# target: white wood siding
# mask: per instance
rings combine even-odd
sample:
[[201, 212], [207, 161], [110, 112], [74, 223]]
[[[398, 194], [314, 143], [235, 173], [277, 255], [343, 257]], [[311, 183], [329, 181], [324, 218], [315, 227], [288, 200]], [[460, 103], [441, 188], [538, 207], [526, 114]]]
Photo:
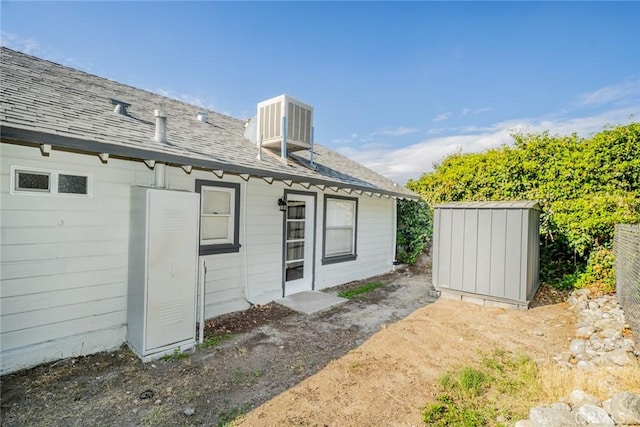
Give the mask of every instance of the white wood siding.
[[[323, 202], [324, 197], [319, 193], [318, 200], [318, 210], [316, 258], [316, 276], [315, 285], [316, 289], [322, 289], [389, 272], [393, 267], [393, 244], [395, 236], [395, 229], [393, 215], [395, 204], [393, 199], [380, 198], [363, 195], [358, 198], [357, 237], [357, 260], [323, 265], [321, 261], [322, 255], [322, 246], [323, 226], [322, 222]], [[336, 193], [329, 190], [326, 194], [346, 196], [344, 192]]]
[[[86, 354], [119, 346], [125, 338], [129, 221], [129, 189], [136, 179], [147, 182], [150, 175], [144, 164], [112, 158], [104, 165], [98, 157], [53, 150], [49, 156], [42, 156], [38, 147], [2, 144], [0, 166], [0, 237], [0, 296], [1, 318], [0, 338], [3, 373], [57, 358]], [[91, 197], [48, 194], [10, 194], [11, 166], [92, 174]]]
[[283, 214], [279, 209], [277, 201], [284, 193], [284, 183], [274, 181], [271, 185], [262, 180], [252, 179], [249, 183], [247, 193], [247, 208], [246, 231], [248, 299], [254, 304], [263, 304], [282, 297], [282, 264]]

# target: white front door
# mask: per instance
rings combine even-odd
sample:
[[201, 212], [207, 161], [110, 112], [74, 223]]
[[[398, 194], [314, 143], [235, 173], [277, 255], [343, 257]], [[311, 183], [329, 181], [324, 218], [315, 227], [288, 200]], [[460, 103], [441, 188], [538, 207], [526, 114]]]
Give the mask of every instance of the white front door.
[[313, 196], [289, 193], [287, 197], [287, 208], [285, 218], [284, 251], [285, 257], [284, 269], [285, 283], [284, 296], [312, 290], [313, 278], [315, 212], [315, 200]]

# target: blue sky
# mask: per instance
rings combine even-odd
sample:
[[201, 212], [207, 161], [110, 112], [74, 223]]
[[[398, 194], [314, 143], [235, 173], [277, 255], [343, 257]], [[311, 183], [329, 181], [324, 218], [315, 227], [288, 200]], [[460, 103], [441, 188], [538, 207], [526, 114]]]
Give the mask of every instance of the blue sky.
[[402, 183], [432, 169], [432, 163], [455, 151], [471, 152], [510, 143], [513, 131], [590, 135], [608, 125], [625, 124], [640, 118], [640, 2], [485, 2], [5, 2], [1, 3], [2, 44], [17, 50], [241, 118], [254, 116], [256, 102], [285, 93], [314, 106], [315, 140]]

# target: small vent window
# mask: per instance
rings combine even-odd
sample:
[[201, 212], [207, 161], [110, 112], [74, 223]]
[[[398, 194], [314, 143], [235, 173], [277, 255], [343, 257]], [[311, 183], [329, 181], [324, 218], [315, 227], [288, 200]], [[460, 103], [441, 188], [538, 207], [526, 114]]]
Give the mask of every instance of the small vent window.
[[89, 196], [91, 188], [91, 175], [87, 174], [71, 173], [48, 170], [40, 170], [13, 166], [12, 169], [12, 180], [11, 193], [54, 194]]
[[75, 194], [88, 194], [88, 176], [73, 175], [63, 174], [58, 174], [58, 193]]
[[15, 191], [36, 192], [50, 192], [51, 188], [50, 185], [51, 177], [49, 173], [43, 172], [37, 172], [17, 170], [15, 172]]

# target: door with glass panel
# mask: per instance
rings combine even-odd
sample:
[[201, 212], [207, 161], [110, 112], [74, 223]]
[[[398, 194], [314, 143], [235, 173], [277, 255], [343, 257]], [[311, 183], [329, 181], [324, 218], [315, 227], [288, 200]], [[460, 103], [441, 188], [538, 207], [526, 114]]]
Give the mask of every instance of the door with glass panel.
[[305, 291], [312, 291], [313, 278], [314, 236], [315, 200], [313, 196], [289, 193], [287, 197], [287, 206], [285, 217], [284, 251], [285, 255], [284, 265], [285, 285], [284, 292], [285, 296]]

